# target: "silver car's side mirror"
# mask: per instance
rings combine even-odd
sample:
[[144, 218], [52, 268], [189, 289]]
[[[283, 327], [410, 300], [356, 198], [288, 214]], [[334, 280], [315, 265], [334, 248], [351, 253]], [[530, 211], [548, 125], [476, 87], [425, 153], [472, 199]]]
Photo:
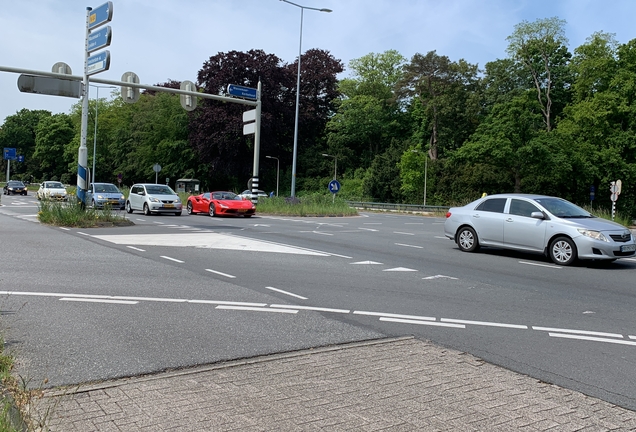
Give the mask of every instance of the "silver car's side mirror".
[[537, 211], [531, 213], [531, 218], [541, 219], [545, 219], [545, 215], [541, 212]]

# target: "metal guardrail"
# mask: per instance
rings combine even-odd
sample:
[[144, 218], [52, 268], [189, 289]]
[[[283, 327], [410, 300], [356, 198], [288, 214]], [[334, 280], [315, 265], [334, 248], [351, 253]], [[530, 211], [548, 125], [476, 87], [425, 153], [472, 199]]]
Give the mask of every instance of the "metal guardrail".
[[359, 209], [366, 210], [392, 211], [399, 212], [423, 213], [430, 212], [445, 212], [451, 207], [445, 206], [437, 206], [409, 204], [379, 203], [373, 202], [346, 201], [349, 206]]

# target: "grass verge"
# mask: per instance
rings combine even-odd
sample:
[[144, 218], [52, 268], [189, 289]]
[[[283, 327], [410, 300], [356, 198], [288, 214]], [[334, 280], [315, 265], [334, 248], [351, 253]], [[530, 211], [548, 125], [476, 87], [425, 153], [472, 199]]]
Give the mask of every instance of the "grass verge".
[[113, 226], [120, 226], [133, 225], [133, 222], [125, 218], [125, 216], [113, 211], [111, 207], [107, 206], [102, 210], [98, 210], [91, 208], [85, 208], [77, 201], [72, 198], [69, 202], [41, 201], [39, 205], [38, 218], [41, 223], [58, 226], [86, 228], [94, 227]]
[[259, 199], [257, 206], [257, 214], [285, 215], [286, 216], [320, 216], [329, 217], [358, 216], [358, 211], [354, 208], [350, 207], [344, 200], [337, 197], [328, 196], [320, 194], [314, 194], [301, 197], [291, 198], [276, 197]]

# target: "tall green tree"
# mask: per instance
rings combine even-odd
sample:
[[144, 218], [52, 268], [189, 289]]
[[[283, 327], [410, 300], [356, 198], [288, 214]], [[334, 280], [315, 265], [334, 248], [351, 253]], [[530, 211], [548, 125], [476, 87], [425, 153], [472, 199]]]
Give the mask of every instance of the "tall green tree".
[[[39, 167], [33, 171], [36, 177], [46, 180], [58, 180], [67, 183], [71, 181], [73, 171], [69, 171], [70, 155], [64, 150], [73, 139], [76, 130], [70, 116], [66, 114], [61, 113], [41, 118], [36, 128], [36, 135], [35, 150], [32, 157]], [[77, 151], [74, 156], [77, 157]]]
[[[566, 21], [556, 17], [551, 18], [539, 19], [533, 22], [523, 21], [515, 26], [514, 33], [507, 38], [509, 44], [507, 50], [512, 59], [523, 65], [530, 75], [543, 116], [546, 130], [551, 131], [554, 117], [553, 108], [555, 97], [554, 93], [562, 93], [566, 92], [569, 81], [567, 74], [567, 64], [571, 56], [567, 49], [567, 40], [564, 29]], [[556, 99], [560, 101], [564, 98], [564, 94], [558, 94]]]

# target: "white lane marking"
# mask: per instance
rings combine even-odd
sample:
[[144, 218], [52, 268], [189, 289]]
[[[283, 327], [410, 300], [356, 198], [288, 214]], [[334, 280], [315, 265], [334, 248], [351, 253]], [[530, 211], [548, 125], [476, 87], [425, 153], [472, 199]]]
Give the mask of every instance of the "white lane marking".
[[164, 223], [163, 222], [153, 221], [153, 223], [160, 225], [164, 225]]
[[174, 262], [180, 263], [184, 263], [184, 261], [173, 258], [166, 256], [159, 256], [162, 258], [173, 261]]
[[430, 280], [434, 279], [445, 278], [455, 280], [457, 280], [457, 278], [443, 275], [433, 275], [435, 276], [431, 276], [422, 278], [424, 280]]
[[131, 300], [157, 302], [166, 302], [181, 303], [185, 303], [189, 301], [185, 299], [156, 298], [142, 297], [122, 296], [108, 296], [113, 299]]
[[205, 269], [205, 271], [209, 272], [223, 276], [230, 278], [236, 278], [236, 276], [224, 273], [210, 269]]
[[359, 264], [364, 265], [372, 265], [381, 264], [383, 263], [372, 261], [362, 261], [358, 262], [351, 263], [349, 264], [355, 265]]
[[340, 256], [334, 254], [262, 240], [258, 240], [226, 234], [205, 232], [203, 233], [181, 233], [147, 234], [97, 235], [92, 237], [102, 240], [121, 245], [152, 246], [191, 247], [258, 252], [268, 252], [320, 256]]
[[334, 236], [333, 235], [332, 233], [329, 233], [317, 231], [313, 230], [315, 231], [311, 231], [312, 233], [317, 234], [330, 236]]
[[204, 300], [187, 300], [188, 303], [197, 304], [211, 304], [227, 306], [234, 306], [257, 307], [265, 307], [268, 305], [265, 303], [258, 303], [240, 302], [226, 301]]
[[279, 289], [272, 287], [267, 286], [267, 287], [264, 288], [277, 292], [294, 297], [304, 300], [307, 300], [307, 298], [296, 294], [292, 293]]
[[380, 317], [379, 320], [382, 321], [402, 323], [409, 324], [426, 325], [433, 326], [447, 327], [456, 328], [460, 328], [464, 329], [466, 325], [435, 322], [424, 321], [418, 320], [396, 319], [397, 318]]
[[618, 344], [636, 346], [636, 341], [630, 341], [614, 339], [601, 338], [599, 337], [581, 336], [569, 334], [552, 333], [548, 333], [550, 337], [564, 338], [591, 341], [611, 343]]
[[86, 302], [100, 303], [119, 304], [124, 304], [131, 305], [138, 304], [138, 301], [111, 300], [103, 299], [76, 298], [63, 297], [58, 300], [63, 301]]
[[415, 235], [414, 233], [398, 232], [394, 232], [394, 234], [407, 235]]
[[629, 335], [628, 337], [631, 339], [636, 339], [636, 336]]
[[380, 225], [383, 223], [373, 222], [370, 222], [366, 223], [362, 223], [365, 225]]
[[70, 229], [69, 228], [61, 227], [59, 228], [62, 230], [70, 231]]
[[363, 230], [372, 232], [376, 232], [379, 230], [375, 229], [369, 228], [358, 227], [359, 230]]
[[561, 269], [565, 268], [562, 266], [558, 266], [549, 264], [531, 263], [533, 262], [517, 261], [521, 264], [531, 265], [557, 269]]
[[86, 236], [91, 236], [90, 234], [83, 232], [77, 232], [78, 234]]
[[412, 245], [397, 243], [394, 244], [396, 245], [406, 247], [421, 249], [423, 249], [423, 247], [422, 246]]
[[396, 267], [398, 268], [385, 269], [384, 272], [415, 272], [418, 270], [408, 268], [400, 267]]
[[434, 238], [439, 239], [448, 239], [447, 237], [443, 236], [434, 236]]
[[337, 309], [318, 307], [307, 306], [287, 305], [281, 305], [273, 304], [269, 307], [275, 308], [292, 309], [307, 310], [323, 312], [327, 312], [347, 314], [350, 313], [350, 310], [341, 309]]
[[404, 224], [407, 225], [423, 225], [423, 223], [422, 222], [414, 223], [405, 222]]
[[353, 314], [357, 315], [376, 316], [396, 318], [411, 319], [419, 320], [434, 321], [437, 319], [433, 317], [420, 316], [406, 315], [387, 313], [376, 312], [360, 311], [353, 311]]
[[261, 226], [266, 227], [271, 227], [271, 225], [267, 224], [255, 224], [252, 226], [257, 227]]
[[624, 336], [620, 334], [589, 331], [570, 329], [555, 328], [534, 326], [532, 328], [533, 330], [553, 332], [578, 334], [585, 335], [605, 337], [612, 337], [621, 338]]
[[453, 319], [441, 318], [440, 321], [442, 322], [446, 322], [462, 324], [475, 325], [486, 326], [499, 327], [519, 329], [528, 329], [528, 326], [524, 325], [520, 325], [499, 323], [478, 321], [462, 320], [457, 319]]
[[127, 248], [128, 248], [139, 251], [144, 252], [146, 251], [143, 249], [142, 249], [132, 246], [127, 246]]
[[147, 221], [145, 219], [137, 218], [136, 220], [143, 222]]
[[216, 307], [216, 309], [229, 310], [257, 311], [262, 312], [275, 312], [280, 313], [297, 314], [299, 310], [281, 309], [275, 309], [263, 307], [254, 307], [232, 306], [225, 306], [221, 305]]

